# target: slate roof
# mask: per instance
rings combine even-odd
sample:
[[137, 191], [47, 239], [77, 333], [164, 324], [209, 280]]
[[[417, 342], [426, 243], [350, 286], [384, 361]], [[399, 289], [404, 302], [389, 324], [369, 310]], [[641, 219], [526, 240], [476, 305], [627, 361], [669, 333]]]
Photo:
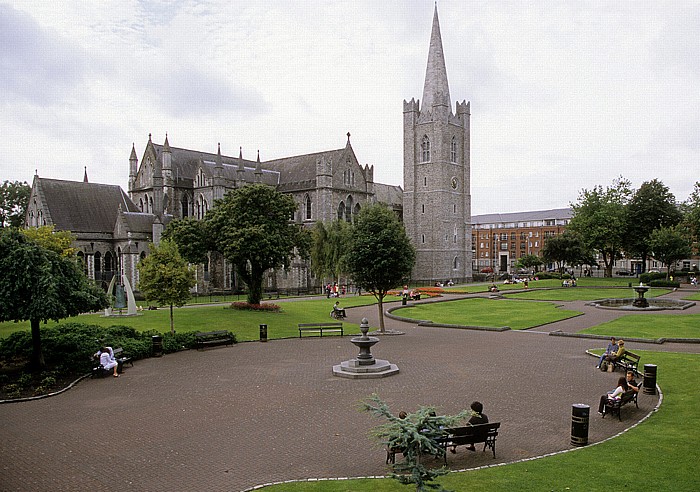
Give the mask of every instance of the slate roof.
[[376, 183], [374, 185], [374, 189], [376, 201], [394, 206], [402, 206], [403, 202], [403, 189], [399, 186]]
[[311, 181], [315, 182], [316, 178], [316, 161], [322, 157], [327, 161], [332, 159], [333, 163], [340, 163], [346, 149], [345, 147], [341, 149], [326, 151], [283, 158], [267, 161], [262, 163], [265, 168], [276, 171], [280, 173], [280, 183], [305, 182]]
[[573, 212], [571, 208], [564, 208], [560, 209], [556, 209], [537, 211], [487, 214], [472, 216], [472, 225], [482, 224], [521, 222], [564, 219], [568, 219], [573, 216]]
[[124, 212], [137, 212], [137, 207], [118, 185], [111, 185], [42, 178], [36, 177], [37, 191], [40, 195], [44, 205], [49, 211], [50, 218], [57, 230], [67, 230], [77, 233], [87, 232], [96, 233], [113, 233], [117, 211], [120, 205]]

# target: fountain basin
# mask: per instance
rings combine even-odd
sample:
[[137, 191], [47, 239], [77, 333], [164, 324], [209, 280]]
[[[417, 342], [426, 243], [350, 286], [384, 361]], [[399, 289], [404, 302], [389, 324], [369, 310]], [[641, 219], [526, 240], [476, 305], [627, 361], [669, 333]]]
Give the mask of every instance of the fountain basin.
[[672, 310], [684, 310], [697, 304], [692, 301], [677, 300], [671, 299], [656, 299], [658, 298], [645, 299], [649, 306], [641, 307], [634, 305], [638, 302], [639, 298], [625, 298], [621, 299], [610, 298], [593, 301], [587, 304], [601, 309], [624, 310], [640, 312], [649, 311]]
[[387, 377], [398, 373], [400, 368], [386, 360], [378, 359], [374, 359], [374, 363], [370, 365], [361, 364], [363, 362], [353, 358], [352, 360], [341, 362], [341, 364], [333, 366], [333, 373], [335, 376], [352, 379], [370, 379]]

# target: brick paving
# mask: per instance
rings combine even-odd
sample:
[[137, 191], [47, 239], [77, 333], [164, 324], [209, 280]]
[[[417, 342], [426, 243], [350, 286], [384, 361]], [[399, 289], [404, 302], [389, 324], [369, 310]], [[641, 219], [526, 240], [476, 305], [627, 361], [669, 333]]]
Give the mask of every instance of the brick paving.
[[[481, 400], [491, 421], [502, 421], [495, 461], [490, 453], [462, 451], [448, 457], [449, 467], [457, 469], [510, 461], [570, 448], [571, 404], [584, 403], [592, 407], [588, 442], [596, 442], [616, 434], [641, 418], [657, 405], [657, 396], [639, 395], [639, 409], [624, 407], [623, 420], [599, 418], [595, 412], [599, 395], [613, 388], [619, 373], [605, 374], [594, 369], [595, 360], [584, 352], [605, 343], [585, 339], [548, 336], [546, 332], [561, 328], [554, 324], [529, 332], [495, 332], [423, 327], [387, 319], [387, 327], [405, 332], [400, 336], [383, 336], [372, 353], [399, 365], [401, 373], [382, 380], [350, 380], [331, 376], [332, 366], [357, 354], [347, 337], [309, 338], [246, 343], [204, 351], [190, 351], [139, 361], [120, 378], [87, 379], [61, 395], [35, 401], [0, 405], [0, 491], [92, 491], [102, 488], [139, 491], [203, 490], [212, 491], [238, 491], [263, 483], [304, 478], [385, 475], [384, 449], [369, 436], [370, 428], [382, 422], [359, 410], [359, 401], [376, 392], [396, 411], [413, 411], [420, 405], [434, 405], [443, 413], [456, 413], [476, 399]], [[586, 315], [561, 323], [569, 332], [600, 322], [610, 311], [588, 310]], [[373, 307], [347, 309], [352, 323], [366, 317], [377, 326], [377, 308]], [[657, 350], [700, 352], [698, 344], [668, 344], [643, 347]]]

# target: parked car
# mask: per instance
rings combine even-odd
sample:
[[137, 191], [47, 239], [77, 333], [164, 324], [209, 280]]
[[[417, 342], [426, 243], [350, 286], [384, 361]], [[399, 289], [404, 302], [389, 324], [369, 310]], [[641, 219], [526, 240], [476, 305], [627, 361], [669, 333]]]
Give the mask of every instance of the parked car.
[[493, 273], [493, 268], [489, 267], [487, 267], [480, 270], [481, 273]]
[[626, 270], [618, 270], [620, 271], [616, 271], [615, 274], [621, 276], [627, 276], [634, 275], [634, 274]]

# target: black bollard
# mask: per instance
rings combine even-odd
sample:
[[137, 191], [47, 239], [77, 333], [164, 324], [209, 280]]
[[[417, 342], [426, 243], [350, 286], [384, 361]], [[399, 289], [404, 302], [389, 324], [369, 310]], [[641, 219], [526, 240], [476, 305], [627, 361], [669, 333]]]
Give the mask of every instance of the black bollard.
[[656, 393], [657, 366], [652, 364], [644, 364], [644, 370], [643, 393], [650, 395], [655, 395]]
[[152, 356], [155, 357], [161, 357], [163, 354], [163, 337], [159, 335], [155, 336], [152, 336]]
[[581, 404], [574, 404], [572, 407], [571, 443], [573, 446], [584, 446], [588, 444], [588, 434], [590, 409], [589, 405]]
[[260, 331], [260, 341], [262, 342], [266, 342], [267, 340], [267, 325], [265, 324], [261, 324], [259, 325]]

